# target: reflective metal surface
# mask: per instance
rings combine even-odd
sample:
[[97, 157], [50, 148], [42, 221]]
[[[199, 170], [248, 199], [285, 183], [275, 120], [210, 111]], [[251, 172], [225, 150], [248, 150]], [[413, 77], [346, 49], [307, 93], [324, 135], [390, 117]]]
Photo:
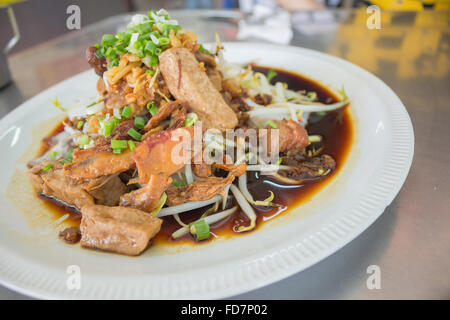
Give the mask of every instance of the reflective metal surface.
[[[413, 123], [415, 134], [415, 153], [410, 173], [401, 191], [379, 219], [355, 240], [331, 256], [306, 270], [279, 282], [232, 298], [247, 299], [450, 299], [450, 183], [450, 11], [400, 12], [381, 12], [381, 29], [368, 29], [366, 23], [369, 16], [365, 11], [341, 11], [325, 11], [297, 14], [293, 16], [294, 35], [291, 45], [314, 49], [346, 59], [375, 74], [394, 90], [406, 106]], [[83, 52], [87, 46], [99, 41], [103, 33], [112, 33], [129, 20], [129, 14], [111, 18], [11, 56], [9, 61], [14, 83], [0, 91], [0, 118], [25, 100], [56, 83], [88, 68]], [[243, 15], [238, 12], [222, 11], [179, 11], [172, 14], [186, 28], [197, 33], [201, 42], [214, 41], [214, 31], [219, 32], [223, 41], [236, 41], [237, 22]], [[368, 289], [368, 266], [379, 266], [381, 278], [381, 289]], [[6, 299], [27, 298], [0, 286], [0, 298]]]
[[0, 9], [6, 9], [11, 27], [13, 32], [13, 36], [8, 42], [5, 48], [2, 48], [0, 52], [0, 89], [5, 86], [11, 82], [11, 75], [9, 70], [7, 61], [6, 56], [19, 40], [20, 39], [20, 35], [18, 27], [12, 7], [6, 7], [4, 8], [0, 7]]

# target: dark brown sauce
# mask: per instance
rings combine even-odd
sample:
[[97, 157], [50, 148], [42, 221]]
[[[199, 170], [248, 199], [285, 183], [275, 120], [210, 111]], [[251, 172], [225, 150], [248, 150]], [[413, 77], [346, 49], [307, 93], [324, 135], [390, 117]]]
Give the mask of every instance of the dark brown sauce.
[[52, 212], [56, 220], [66, 214], [69, 214], [69, 218], [64, 221], [71, 227], [75, 227], [80, 225], [81, 218], [81, 214], [79, 210], [74, 207], [66, 205], [65, 203], [60, 201], [56, 199], [37, 192], [36, 194], [39, 199], [43, 200], [44, 204], [49, 211]]
[[50, 142], [54, 136], [63, 131], [64, 131], [64, 127], [63, 122], [67, 120], [68, 118], [65, 119], [65, 120], [61, 122], [44, 138], [43, 138], [41, 142], [40, 149], [38, 150], [37, 157], [40, 157], [48, 151], [52, 146]]
[[[275, 196], [273, 202], [283, 206], [266, 209], [254, 209], [258, 216], [256, 230], [266, 221], [274, 217], [278, 216], [307, 201], [330, 181], [339, 171], [346, 159], [353, 141], [353, 126], [349, 110], [345, 107], [337, 111], [329, 112], [323, 117], [310, 118], [310, 123], [306, 126], [309, 135], [319, 134], [324, 137], [322, 144], [324, 153], [333, 156], [337, 164], [336, 170], [322, 179], [304, 183], [301, 187], [295, 186], [285, 186], [266, 176], [259, 179], [256, 172], [248, 172], [248, 188], [258, 201], [269, 196], [269, 190], [273, 191]], [[253, 66], [254, 70], [264, 73], [271, 69], [276, 71], [277, 75], [272, 79], [272, 83], [279, 81], [287, 83], [289, 88], [293, 90], [303, 90], [316, 92], [320, 102], [327, 103], [332, 103], [340, 100], [332, 91], [315, 81], [299, 74], [281, 69], [258, 66]], [[243, 235], [247, 233], [235, 233], [232, 228], [237, 225], [249, 225], [249, 219], [239, 210], [234, 215], [211, 226], [211, 231], [213, 235], [209, 241], [202, 241], [201, 243], [213, 241], [215, 237], [226, 238]], [[153, 239], [152, 244], [163, 243], [168, 244], [195, 243], [190, 234], [174, 241], [170, 235], [181, 227], [172, 216], [163, 218], [163, 224], [161, 230]], [[47, 202], [49, 209], [55, 212], [55, 216], [59, 217], [67, 213], [71, 214], [72, 221], [75, 225], [80, 222], [73, 217], [71, 210], [50, 198], [39, 197]], [[188, 223], [197, 219], [206, 211], [208, 207], [181, 214], [184, 223]], [[62, 131], [63, 127], [61, 123], [43, 140], [39, 155], [43, 154], [49, 148], [48, 141], [54, 135]]]

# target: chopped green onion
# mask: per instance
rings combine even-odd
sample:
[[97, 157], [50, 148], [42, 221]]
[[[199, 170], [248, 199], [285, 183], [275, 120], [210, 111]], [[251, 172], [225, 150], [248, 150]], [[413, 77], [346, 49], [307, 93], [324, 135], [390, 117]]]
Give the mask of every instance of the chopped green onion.
[[161, 47], [168, 45], [170, 43], [170, 39], [166, 37], [162, 37], [160, 38], [159, 39], [159, 44], [157, 44]]
[[113, 153], [116, 154], [121, 154], [123, 150], [124, 149], [116, 148], [118, 149], [113, 149]]
[[131, 151], [134, 151], [136, 149], [136, 145], [135, 145], [134, 141], [130, 140], [128, 140], [128, 145]]
[[96, 44], [94, 45], [97, 49], [94, 54], [95, 54], [95, 56], [99, 59], [100, 59], [105, 56], [105, 48], [103, 47], [99, 44]]
[[84, 122], [85, 121], [82, 120], [78, 121], [77, 126], [77, 128], [81, 130], [84, 124]]
[[83, 148], [84, 146], [89, 144], [90, 143], [90, 139], [88, 135], [84, 135], [80, 136], [80, 137], [78, 141], [79, 146]]
[[140, 24], [135, 27], [139, 34], [144, 34], [148, 33], [152, 31], [152, 25], [149, 23], [142, 23], [144, 24]]
[[142, 129], [144, 128], [146, 123], [146, 119], [143, 117], [136, 117], [134, 121], [134, 126], [138, 128], [138, 129]]
[[198, 50], [199, 52], [203, 52], [209, 54], [211, 54], [210, 51], [204, 48], [203, 45], [200, 45], [199, 49]]
[[204, 219], [201, 219], [196, 221], [189, 224], [191, 234], [192, 234], [196, 237], [196, 241], [199, 241], [207, 239], [210, 237], [210, 228], [208, 224], [206, 223]]
[[142, 137], [142, 135], [133, 128], [130, 128], [127, 133], [130, 136], [134, 139], [138, 141], [140, 141]]
[[175, 35], [177, 34], [178, 30], [182, 29], [181, 28], [180, 26], [176, 25], [166, 25], [163, 32], [163, 35], [167, 37], [170, 33], [170, 30], [173, 30]]
[[[103, 35], [101, 43], [94, 45], [96, 49], [95, 54], [98, 59], [104, 57], [109, 60], [108, 69], [119, 64], [120, 55], [128, 52], [138, 55], [141, 60], [148, 66], [155, 66], [159, 63], [158, 55], [168, 48], [170, 44], [169, 35], [172, 29], [175, 35], [182, 28], [177, 25], [171, 24], [171, 19], [168, 13], [160, 10], [159, 12], [150, 11], [147, 18], [142, 19], [142, 21], [130, 23], [126, 28], [126, 32], [118, 32], [114, 35], [108, 34]], [[198, 51], [209, 53], [202, 45]]]
[[119, 62], [119, 60], [117, 59], [113, 59], [108, 66], [109, 68], [111, 67], [118, 66]]
[[111, 148], [114, 149], [126, 149], [128, 144], [127, 141], [128, 140], [116, 140], [112, 139], [111, 142]]
[[282, 163], [283, 159], [281, 158], [280, 158], [276, 161], [276, 165], [280, 165]]
[[115, 124], [115, 126], [118, 126], [120, 123], [120, 119], [116, 118], [117, 117], [113, 117], [109, 120]]
[[184, 123], [185, 127], [189, 127], [193, 126], [196, 121], [198, 120], [198, 115], [195, 113], [189, 113]]
[[50, 153], [50, 157], [55, 158], [57, 157], [58, 152], [57, 151], [53, 151]]
[[66, 157], [59, 162], [62, 164], [71, 163], [73, 160], [73, 152], [71, 151], [67, 151]]
[[98, 103], [95, 101], [93, 102], [86, 107], [87, 108], [91, 107], [96, 104]]
[[103, 132], [105, 137], [109, 137], [112, 133], [115, 128], [120, 124], [120, 120], [118, 118], [114, 117], [112, 117], [112, 118], [103, 122]]
[[269, 83], [271, 80], [271, 79], [277, 75], [277, 74], [278, 73], [273, 70], [269, 70], [266, 76], [266, 77]]
[[173, 181], [173, 185], [176, 187], [180, 187], [185, 185], [185, 184], [180, 178], [180, 181], [178, 181], [174, 176]]
[[105, 46], [110, 46], [114, 44], [116, 42], [116, 38], [111, 34], [104, 34], [102, 38], [102, 44]]
[[149, 41], [148, 41], [145, 46], [144, 50], [150, 54], [150, 55], [153, 54], [156, 48], [156, 46], [153, 42]]
[[148, 71], [147, 69], [145, 73], [153, 76], [155, 73], [155, 71], [150, 69], [148, 69]]
[[123, 107], [121, 115], [121, 116], [125, 118], [129, 118], [131, 114], [132, 110], [131, 107], [127, 106]]
[[278, 126], [271, 120], [270, 119], [267, 123], [269, 126], [275, 129], [278, 129]]
[[155, 67], [158, 63], [159, 61], [157, 56], [155, 55], [153, 56], [151, 56], [149, 64], [151, 65], [149, 66]]
[[104, 135], [105, 137], [109, 137], [111, 135], [114, 128], [114, 124], [113, 123], [109, 121], [105, 121], [104, 124]]
[[50, 163], [50, 164], [45, 165], [42, 169], [43, 171], [47, 171], [53, 168], [53, 164]]
[[147, 108], [152, 116], [155, 116], [159, 109], [158, 108], [153, 102], [149, 102], [147, 105]]

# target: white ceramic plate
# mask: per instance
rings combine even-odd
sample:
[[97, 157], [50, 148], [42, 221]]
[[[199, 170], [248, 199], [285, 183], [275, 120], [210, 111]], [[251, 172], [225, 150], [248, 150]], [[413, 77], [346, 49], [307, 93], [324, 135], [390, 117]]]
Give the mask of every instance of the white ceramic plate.
[[[30, 150], [51, 127], [48, 120], [61, 113], [48, 102], [57, 96], [63, 105], [68, 105], [79, 99], [95, 96], [96, 77], [92, 70], [75, 76], [45, 91], [24, 103], [0, 121], [0, 147], [1, 153], [0, 194], [0, 280], [2, 284], [27, 295], [43, 298], [75, 298], [98, 299], [124, 298], [177, 299], [223, 298], [245, 292], [277, 281], [302, 270], [327, 257], [363, 232], [389, 205], [400, 189], [408, 173], [413, 156], [414, 140], [412, 125], [404, 106], [394, 92], [375, 76], [348, 62], [325, 54], [305, 49], [261, 44], [227, 43], [225, 58], [233, 62], [256, 61], [261, 64], [300, 72], [335, 88], [340, 88], [343, 84], [350, 99], [355, 125], [355, 141], [345, 164], [336, 177], [307, 203], [288, 212], [250, 234], [195, 247], [180, 248], [176, 253], [173, 248], [151, 248], [139, 257], [129, 257], [82, 249], [77, 245], [68, 245], [57, 239], [56, 231], [46, 232], [33, 216], [33, 212], [45, 219], [44, 208], [31, 194], [31, 188], [24, 174], [24, 165], [31, 156]], [[73, 280], [70, 265], [78, 266], [81, 273], [80, 289], [68, 289], [67, 282]]]

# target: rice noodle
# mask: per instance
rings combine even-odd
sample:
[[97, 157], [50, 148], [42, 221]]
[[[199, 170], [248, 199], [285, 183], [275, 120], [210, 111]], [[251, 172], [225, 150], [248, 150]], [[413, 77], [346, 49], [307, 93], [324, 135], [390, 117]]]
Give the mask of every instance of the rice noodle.
[[238, 182], [239, 188], [242, 193], [245, 197], [248, 202], [253, 203], [255, 202], [253, 197], [248, 190], [247, 185], [247, 174], [245, 173], [238, 178]]
[[252, 230], [256, 225], [256, 217], [257, 219], [255, 212], [244, 196], [238, 188], [233, 184], [232, 183], [230, 189], [239, 205], [242, 210], [250, 220], [250, 224], [246, 227], [242, 226], [236, 227], [234, 229], [235, 232], [242, 232]]
[[155, 92], [162, 97], [168, 102], [172, 101], [158, 89], [155, 91]]
[[86, 117], [87, 113], [86, 114], [87, 108], [86, 106], [91, 105], [91, 104], [96, 102], [98, 100], [95, 98], [91, 98], [81, 101], [77, 102], [70, 106], [67, 110], [67, 115], [70, 120], [72, 120], [76, 118], [82, 118]]
[[[291, 108], [285, 104], [287, 103], [292, 104], [291, 107], [301, 105], [304, 111], [318, 112], [323, 111], [330, 111], [345, 105], [348, 103], [346, 98], [340, 105], [340, 103], [327, 106], [318, 102], [312, 102], [310, 97], [300, 92], [296, 92], [288, 89], [286, 83], [278, 82], [273, 85], [271, 85], [266, 76], [259, 72], [253, 72], [248, 65], [246, 69], [240, 65], [227, 62], [223, 57], [222, 52], [219, 52], [218, 56], [219, 64], [219, 68], [223, 75], [224, 79], [232, 78], [236, 79], [241, 86], [246, 88], [248, 92], [251, 96], [255, 96], [259, 94], [269, 94], [274, 102], [270, 107], [276, 106], [280, 103], [282, 107]], [[250, 99], [245, 99], [246, 103], [254, 108], [263, 107], [255, 103]], [[298, 121], [295, 113], [288, 109], [289, 110], [280, 110], [284, 113], [290, 114], [295, 121]], [[321, 106], [321, 108], [316, 108], [309, 110], [313, 106]], [[259, 115], [261, 113], [256, 111], [255, 115]], [[248, 113], [252, 116], [252, 111]]]
[[177, 223], [178, 223], [183, 227], [188, 228], [188, 225], [182, 222], [181, 217], [180, 219], [179, 214], [174, 214], [173, 216]]
[[278, 102], [284, 102], [285, 100], [284, 88], [282, 83], [281, 82], [277, 82], [275, 85], [275, 91], [276, 95], [274, 97], [275, 101]]
[[288, 107], [292, 120], [298, 123], [299, 122], [298, 119], [297, 115], [294, 109], [291, 105], [288, 105]]
[[105, 84], [106, 90], [109, 91], [109, 84], [107, 80], [107, 71], [105, 71], [102, 76], [103, 80]]
[[157, 217], [162, 217], [184, 212], [192, 210], [206, 206], [222, 199], [222, 195], [215, 195], [215, 196], [208, 200], [202, 201], [193, 201], [174, 206], [163, 208], [158, 213]]
[[272, 173], [274, 174], [270, 174], [270, 176], [281, 182], [292, 185], [299, 185], [303, 183], [303, 180], [297, 180], [286, 177], [281, 175], [277, 173]]
[[202, 214], [201, 218], [203, 218], [207, 216], [212, 213], [216, 212], [218, 210], [220, 201], [216, 201], [218, 202], [215, 202], [213, 206], [208, 209]]
[[204, 218], [206, 223], [211, 224], [215, 223], [225, 218], [230, 215], [236, 211], [238, 207], [236, 206], [235, 206], [231, 208], [217, 213], [213, 215], [208, 216]]
[[278, 205], [271, 202], [273, 200], [273, 193], [270, 191], [272, 195], [268, 198], [264, 200], [257, 200], [255, 201], [253, 197], [249, 191], [247, 187], [247, 176], [245, 172], [244, 174], [239, 177], [238, 182], [239, 189], [245, 198], [251, 205], [256, 206], [278, 206]]
[[222, 203], [222, 210], [224, 210], [226, 208], [230, 186], [231, 184], [224, 186], [224, 195]]
[[267, 111], [271, 113], [275, 114], [279, 112], [289, 112], [289, 107], [292, 107], [295, 111], [301, 110], [304, 112], [326, 112], [335, 110], [343, 107], [348, 104], [348, 100], [346, 100], [331, 104], [298, 104], [290, 102], [274, 103], [258, 109], [249, 111], [248, 113], [251, 117], [265, 112], [262, 111]]
[[271, 86], [268, 81], [265, 75], [261, 73], [257, 72], [259, 73], [255, 73], [255, 77], [260, 80], [260, 93], [263, 94], [273, 95], [271, 91]]
[[294, 167], [284, 165], [268, 164], [266, 165], [247, 165], [247, 171], [273, 171], [275, 172], [279, 170], [292, 170], [293, 168]]
[[[294, 185], [298, 185], [302, 183], [302, 180], [296, 180], [292, 179], [282, 176], [277, 173], [270, 173], [270, 175], [279, 181], [284, 183]], [[263, 159], [259, 156], [258, 157], [258, 161], [263, 165], [267, 165]]]
[[[207, 224], [211, 225], [220, 221], [235, 213], [237, 209], [237, 206], [235, 206], [231, 208], [202, 218]], [[176, 239], [181, 237], [189, 233], [189, 226], [187, 226], [179, 229], [173, 233], [172, 234], [172, 238]]]
[[86, 108], [86, 114], [89, 115], [93, 115], [100, 111], [102, 111], [105, 107], [105, 103], [103, 101], [96, 104]]
[[191, 164], [189, 163], [185, 165], [185, 175], [187, 184], [190, 184], [194, 182], [194, 179], [192, 171]]
[[257, 109], [266, 107], [262, 105], [260, 105], [256, 103], [252, 100], [250, 98], [246, 98], [245, 100], [244, 98], [244, 102], [248, 104], [250, 106]]
[[119, 108], [114, 108], [113, 111], [114, 118], [115, 117], [120, 120], [121, 118], [120, 110]]
[[66, 220], [70, 217], [70, 214], [65, 214], [59, 218], [49, 225], [54, 228], [58, 226], [63, 222]]

